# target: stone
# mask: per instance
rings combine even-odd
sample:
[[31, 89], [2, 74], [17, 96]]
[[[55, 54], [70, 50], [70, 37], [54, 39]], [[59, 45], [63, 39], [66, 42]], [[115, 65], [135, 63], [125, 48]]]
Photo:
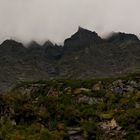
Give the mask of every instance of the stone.
[[118, 131], [119, 131], [123, 128], [119, 126], [115, 129]]
[[138, 85], [136, 81], [129, 81], [130, 85], [134, 86], [132, 87], [137, 87]]
[[134, 90], [134, 88], [133, 87], [129, 85], [129, 86], [126, 87], [126, 92], [133, 92]]
[[115, 119], [113, 118], [110, 123], [111, 130], [112, 129], [113, 129], [117, 127], [117, 123]]
[[81, 135], [72, 135], [71, 137], [70, 135], [70, 140], [85, 140], [85, 138]]
[[85, 88], [79, 88], [74, 91], [75, 94], [79, 94], [85, 92], [90, 92], [92, 90]]
[[94, 91], [98, 91], [103, 89], [103, 85], [102, 85], [101, 81], [99, 82], [93, 86], [92, 90]]
[[115, 81], [110, 85], [109, 86], [109, 90], [113, 91], [114, 93], [121, 94], [128, 92], [133, 92], [134, 91], [136, 87], [138, 87], [137, 83], [135, 82], [137, 81], [133, 81], [121, 80], [117, 80]]
[[82, 131], [80, 127], [68, 127], [67, 130], [69, 135], [72, 135], [77, 134]]
[[16, 126], [16, 121], [14, 120], [11, 121], [12, 126]]
[[114, 118], [110, 121], [109, 121], [101, 123], [101, 125], [100, 125], [103, 130], [111, 130], [116, 128], [119, 127], [117, 124], [116, 120]]
[[72, 92], [72, 91], [71, 87], [68, 87], [63, 90], [68, 94], [71, 94]]
[[71, 127], [67, 128], [67, 129], [69, 136], [70, 140], [85, 140], [83, 136], [82, 135], [82, 129], [79, 127]]
[[114, 93], [122, 94], [123, 93], [123, 89], [120, 87], [115, 87], [113, 90]]
[[80, 103], [92, 105], [94, 102], [92, 98], [93, 97], [83, 96], [78, 98], [78, 103]]
[[140, 108], [140, 102], [135, 102], [135, 108]]
[[122, 139], [122, 137], [126, 135], [125, 129], [124, 131], [121, 126], [119, 126], [115, 119], [112, 119], [112, 120], [100, 123], [100, 126], [102, 130], [103, 130], [105, 134], [112, 137], [116, 137], [116, 135], [118, 139]]

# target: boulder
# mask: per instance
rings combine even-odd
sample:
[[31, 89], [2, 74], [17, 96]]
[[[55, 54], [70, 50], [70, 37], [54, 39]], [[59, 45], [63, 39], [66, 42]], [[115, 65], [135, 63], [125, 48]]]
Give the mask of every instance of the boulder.
[[109, 121], [101, 123], [101, 125], [100, 125], [103, 130], [110, 130], [114, 129], [118, 127], [120, 127], [117, 123], [115, 119], [114, 118], [110, 121]]
[[92, 90], [95, 91], [99, 91], [103, 89], [103, 86], [100, 80], [99, 82], [94, 85], [93, 84]]
[[84, 93], [87, 92], [85, 93], [92, 91], [90, 89], [84, 88], [79, 88], [75, 90], [74, 93], [77, 94]]
[[93, 98], [91, 97], [85, 96], [80, 97], [78, 99], [78, 103], [80, 103], [92, 105], [94, 102]]
[[82, 129], [80, 127], [74, 128], [76, 127], [71, 127], [67, 128], [68, 133], [70, 138], [70, 140], [85, 140], [83, 136], [82, 135]]

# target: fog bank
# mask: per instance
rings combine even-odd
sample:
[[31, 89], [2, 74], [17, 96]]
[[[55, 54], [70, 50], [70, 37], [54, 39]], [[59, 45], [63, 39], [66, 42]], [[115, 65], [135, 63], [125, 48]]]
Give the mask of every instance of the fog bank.
[[119, 31], [133, 33], [139, 36], [140, 34], [140, 2], [139, 0], [81, 0], [0, 0], [0, 43], [6, 39], [15, 39], [26, 43], [32, 40], [35, 40], [41, 43], [48, 39], [53, 41], [57, 43], [63, 42], [64, 39], [68, 37], [76, 31], [79, 25], [80, 26], [97, 32], [103, 36], [113, 31]]

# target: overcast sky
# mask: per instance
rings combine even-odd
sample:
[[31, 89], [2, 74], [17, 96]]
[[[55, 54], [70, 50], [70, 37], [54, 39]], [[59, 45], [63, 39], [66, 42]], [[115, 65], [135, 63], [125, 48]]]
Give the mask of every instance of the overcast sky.
[[15, 39], [21, 41], [28, 42], [31, 40], [36, 40], [40, 42], [44, 41], [48, 39], [58, 43], [61, 42], [75, 32], [79, 26], [98, 32], [101, 35], [114, 31], [119, 31], [133, 33], [140, 35], [140, 0], [0, 0], [0, 43], [6, 39]]

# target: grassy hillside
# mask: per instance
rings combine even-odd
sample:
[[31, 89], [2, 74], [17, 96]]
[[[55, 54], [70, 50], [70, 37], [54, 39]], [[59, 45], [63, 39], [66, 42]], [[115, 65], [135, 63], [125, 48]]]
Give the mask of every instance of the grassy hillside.
[[124, 139], [133, 140], [139, 140], [140, 138], [140, 74], [133, 74], [126, 77], [110, 79], [84, 80], [58, 80], [48, 81], [28, 82], [20, 83], [8, 93], [0, 95], [0, 139], [3, 140], [95, 140], [93, 139], [102, 140], [120, 140]]

